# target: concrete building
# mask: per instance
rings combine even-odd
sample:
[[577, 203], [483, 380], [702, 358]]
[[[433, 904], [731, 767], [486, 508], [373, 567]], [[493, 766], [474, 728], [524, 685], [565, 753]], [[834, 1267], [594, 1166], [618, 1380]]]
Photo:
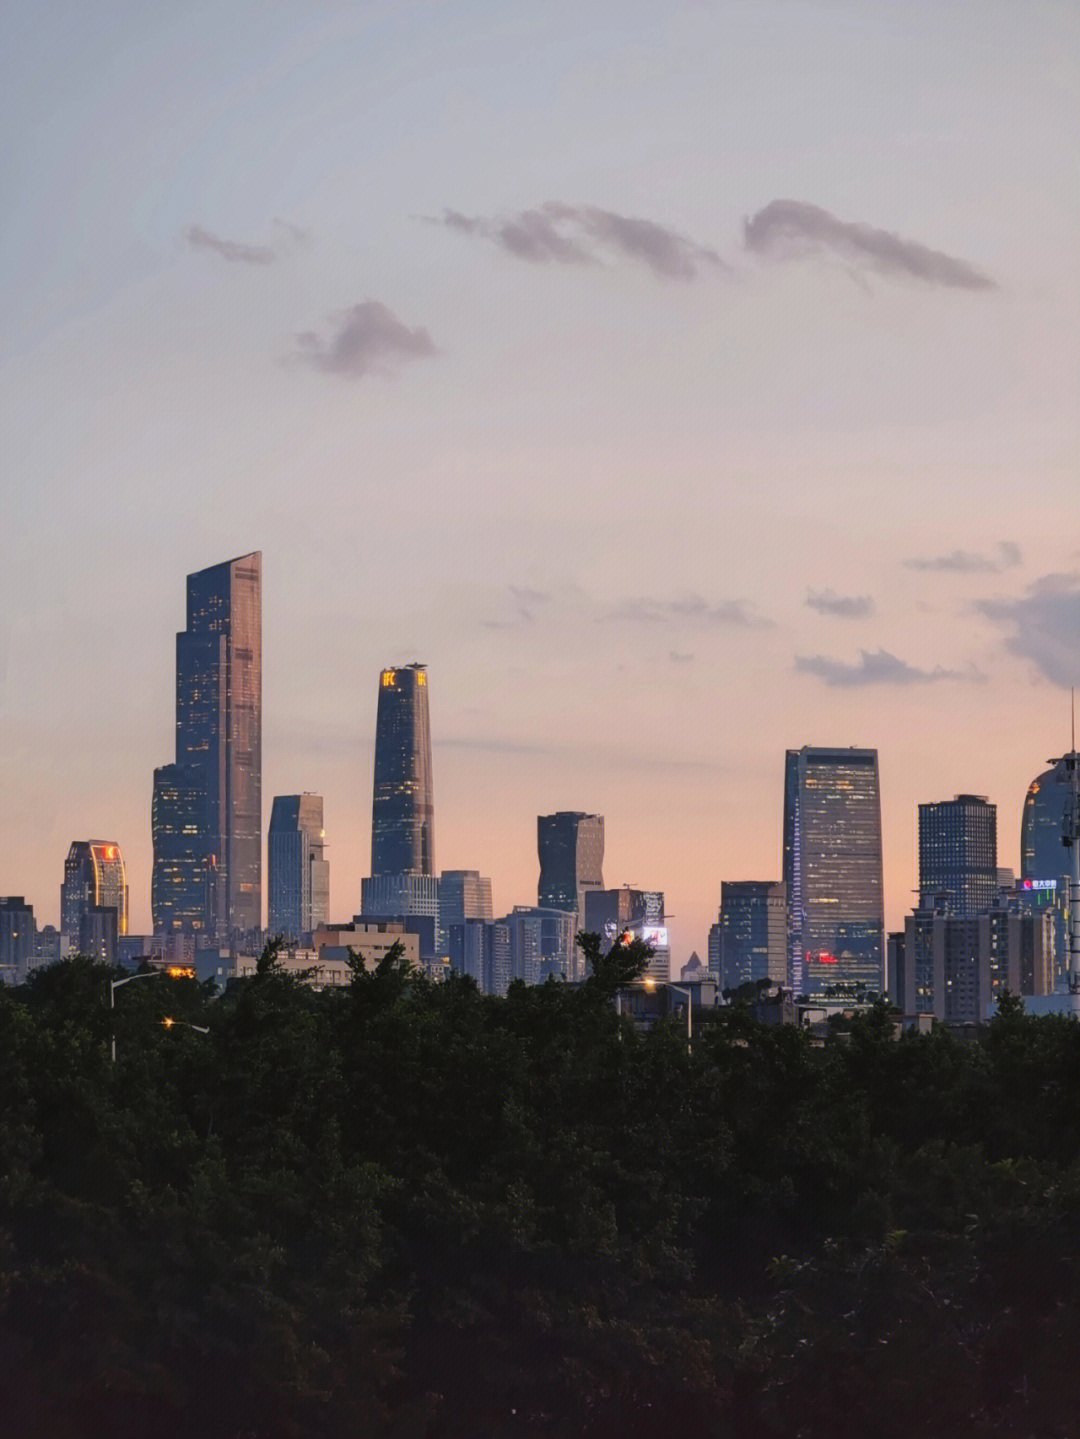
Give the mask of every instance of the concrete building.
[[947, 895], [953, 915], [974, 915], [991, 906], [998, 892], [996, 807], [983, 796], [962, 793], [952, 800], [918, 805], [920, 907], [931, 906], [939, 895]]

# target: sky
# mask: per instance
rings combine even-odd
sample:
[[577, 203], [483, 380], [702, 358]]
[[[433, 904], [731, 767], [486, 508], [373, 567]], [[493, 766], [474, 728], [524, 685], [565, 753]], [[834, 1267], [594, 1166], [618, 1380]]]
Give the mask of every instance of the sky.
[[323, 793], [334, 918], [356, 913], [369, 855], [372, 754], [379, 668], [416, 660], [429, 665], [438, 868], [476, 868], [492, 877], [496, 912], [536, 900], [536, 814], [575, 808], [606, 816], [605, 880], [666, 891], [675, 966], [703, 947], [724, 879], [779, 878], [784, 749], [805, 744], [875, 746], [880, 755], [888, 926], [911, 906], [917, 804], [974, 791], [998, 804], [1000, 864], [1019, 864], [1019, 815], [1029, 780], [1068, 745], [1069, 686], [1080, 682], [1080, 12], [1074, 3], [904, 0], [688, 0], [684, 3], [353, 0], [16, 1], [4, 9], [0, 91], [0, 452], [6, 543], [0, 582], [0, 892], [25, 894], [41, 922], [57, 922], [64, 857], [72, 838], [116, 839], [127, 859], [133, 932], [149, 930], [151, 772], [174, 757], [174, 633], [184, 625], [185, 574], [255, 548], [264, 554], [263, 794]]

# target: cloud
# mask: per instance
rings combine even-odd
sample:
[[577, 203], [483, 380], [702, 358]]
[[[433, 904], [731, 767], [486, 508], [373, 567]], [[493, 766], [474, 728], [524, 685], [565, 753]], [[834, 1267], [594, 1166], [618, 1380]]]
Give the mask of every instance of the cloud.
[[509, 589], [517, 610], [516, 618], [509, 620], [487, 620], [482, 622], [483, 626], [490, 629], [508, 629], [535, 623], [537, 609], [553, 600], [551, 594], [526, 587], [519, 587], [510, 585]]
[[1011, 653], [1034, 663], [1052, 683], [1062, 686], [1080, 685], [1080, 572], [1046, 575], [1029, 586], [1026, 596], [1018, 599], [985, 600], [979, 603], [978, 609], [995, 623], [1010, 627], [1013, 632], [1006, 640], [1006, 646]]
[[251, 245], [220, 238], [196, 225], [190, 225], [185, 234], [185, 238], [192, 247], [212, 250], [226, 261], [250, 264], [270, 264], [278, 257], [272, 247]]
[[805, 602], [807, 606], [825, 614], [854, 619], [868, 616], [874, 613], [874, 602], [871, 596], [847, 596], [839, 595], [827, 588], [819, 592], [808, 590]]
[[880, 684], [904, 686], [931, 683], [940, 681], [978, 678], [974, 673], [965, 674], [939, 667], [930, 672], [912, 666], [882, 648], [874, 653], [861, 649], [858, 663], [852, 664], [818, 655], [811, 657], [796, 656], [794, 663], [795, 671], [815, 675], [830, 687], [850, 687]]
[[385, 373], [396, 365], [439, 355], [438, 351], [425, 328], [410, 329], [379, 301], [367, 300], [331, 317], [337, 329], [327, 342], [312, 331], [296, 336], [298, 348], [293, 358], [305, 360], [321, 371], [355, 377], [371, 373]]
[[672, 600], [637, 597], [625, 600], [615, 609], [601, 616], [603, 620], [655, 624], [671, 624], [685, 620], [712, 625], [752, 628], [770, 628], [772, 622], [752, 612], [754, 608], [743, 600], [728, 600], [712, 605], [699, 595], [692, 593], [683, 598]]
[[718, 254], [674, 230], [647, 219], [626, 216], [599, 208], [548, 201], [539, 207], [496, 218], [470, 217], [449, 208], [433, 222], [466, 234], [488, 239], [514, 256], [533, 263], [600, 264], [606, 254], [640, 263], [662, 278], [694, 280], [703, 269], [727, 269]]
[[946, 555], [926, 558], [911, 558], [904, 561], [905, 567], [919, 571], [959, 573], [996, 573], [1004, 569], [1019, 565], [1023, 561], [1019, 546], [1012, 542], [1002, 542], [998, 544], [996, 557], [959, 550], [955, 550]]
[[972, 290], [996, 289], [996, 283], [969, 263], [888, 232], [860, 223], [844, 222], [818, 206], [796, 200], [775, 200], [744, 223], [744, 241], [746, 248], [758, 254], [783, 259], [828, 250], [857, 265], [864, 265], [884, 274], [901, 275], [935, 285]]
[[672, 649], [669, 654], [670, 662], [677, 665], [687, 665], [693, 663], [695, 657], [693, 653], [683, 653]]

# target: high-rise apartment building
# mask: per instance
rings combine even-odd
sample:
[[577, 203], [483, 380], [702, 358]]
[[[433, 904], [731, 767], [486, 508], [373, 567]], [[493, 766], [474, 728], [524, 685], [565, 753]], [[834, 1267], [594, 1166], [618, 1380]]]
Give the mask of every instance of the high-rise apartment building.
[[579, 812], [558, 812], [538, 818], [538, 851], [540, 866], [537, 903], [540, 908], [561, 910], [572, 914], [579, 928], [584, 925], [586, 893], [603, 889], [604, 816]]
[[919, 888], [921, 909], [931, 907], [942, 897], [946, 897], [952, 915], [975, 915], [992, 904], [998, 891], [996, 809], [984, 796], [962, 794], [952, 800], [919, 805]]
[[271, 935], [280, 936], [291, 942], [299, 941], [327, 922], [329, 906], [329, 863], [324, 857], [325, 838], [322, 796], [307, 792], [297, 795], [274, 797], [268, 836], [268, 925]]
[[79, 951], [82, 919], [86, 911], [92, 908], [105, 907], [115, 909], [117, 934], [126, 935], [128, 928], [128, 888], [123, 857], [119, 846], [113, 841], [88, 840], [72, 842], [67, 856], [61, 894], [61, 932], [69, 953]]
[[380, 676], [375, 743], [372, 821], [371, 876], [435, 876], [432, 762], [427, 667], [415, 663], [399, 669], [384, 669]]
[[884, 976], [884, 928], [881, 817], [877, 751], [872, 749], [808, 747], [786, 752], [783, 877], [788, 891], [789, 977], [796, 994], [813, 993], [838, 983], [864, 984], [867, 990], [881, 993]]
[[191, 928], [221, 942], [260, 929], [262, 920], [261, 841], [261, 555], [256, 551], [187, 576], [187, 626], [176, 638], [176, 762], [155, 771], [153, 819], [154, 867], [152, 894], [155, 930]]
[[787, 902], [785, 884], [771, 881], [724, 881], [721, 885], [721, 902], [719, 916], [719, 975], [722, 988], [733, 989], [743, 984], [766, 979], [776, 984], [786, 984], [788, 967]]

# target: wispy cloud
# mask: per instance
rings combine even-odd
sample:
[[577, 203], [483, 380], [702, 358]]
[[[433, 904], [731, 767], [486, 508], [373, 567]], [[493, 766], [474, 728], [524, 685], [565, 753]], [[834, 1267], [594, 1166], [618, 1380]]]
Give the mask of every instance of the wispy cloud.
[[185, 238], [193, 248], [208, 249], [227, 261], [232, 262], [263, 265], [271, 263], [278, 257], [273, 247], [253, 245], [221, 238], [197, 225], [190, 225], [185, 233]]
[[972, 290], [996, 289], [995, 281], [965, 261], [929, 248], [921, 243], [858, 222], [844, 222], [819, 206], [796, 200], [775, 200], [743, 223], [745, 248], [757, 254], [782, 259], [795, 258], [828, 250], [856, 266], [863, 266], [884, 274], [904, 276], [934, 285]]
[[635, 597], [623, 601], [614, 609], [600, 616], [602, 620], [663, 625], [687, 620], [698, 624], [752, 628], [770, 628], [772, 622], [757, 614], [750, 603], [742, 600], [726, 600], [712, 605], [698, 594], [692, 593], [684, 597], [675, 599]]
[[367, 300], [330, 317], [335, 329], [325, 340], [313, 331], [296, 336], [297, 348], [294, 358], [306, 361], [320, 371], [358, 378], [371, 373], [385, 373], [405, 363], [438, 355], [439, 351], [424, 328], [411, 329], [395, 316], [389, 308], [378, 301]]
[[995, 573], [1018, 565], [1023, 561], [1019, 546], [1012, 542], [1000, 542], [995, 555], [988, 555], [964, 551], [958, 549], [942, 556], [909, 558], [903, 562], [906, 568], [926, 572], [963, 573]]
[[681, 665], [688, 665], [693, 663], [695, 657], [693, 653], [687, 652], [685, 653], [672, 649], [669, 654], [669, 659], [672, 664]]
[[1049, 680], [1061, 686], [1080, 685], [1080, 571], [1046, 575], [1029, 586], [1025, 596], [1018, 599], [998, 599], [981, 601], [978, 606], [981, 612], [994, 622], [1012, 629], [1005, 645], [1010, 652], [1034, 663]]
[[516, 613], [514, 618], [501, 620], [487, 620], [482, 622], [485, 628], [496, 629], [515, 628], [522, 625], [530, 625], [535, 623], [538, 609], [551, 602], [551, 594], [526, 587], [509, 586], [509, 591], [514, 603]]
[[890, 685], [899, 686], [920, 685], [942, 681], [980, 678], [973, 672], [967, 673], [938, 667], [931, 671], [920, 669], [911, 665], [883, 649], [872, 652], [860, 650], [858, 663], [849, 663], [819, 655], [811, 657], [797, 656], [794, 663], [795, 671], [815, 675], [830, 687], [851, 687], [873, 685]]
[[515, 257], [534, 263], [599, 264], [609, 256], [641, 263], [659, 277], [693, 281], [704, 269], [716, 271], [727, 268], [718, 254], [677, 231], [649, 219], [627, 216], [595, 207], [548, 201], [538, 207], [495, 218], [471, 217], [449, 208], [433, 222], [467, 234], [487, 239]]
[[827, 588], [818, 592], [808, 590], [805, 604], [821, 613], [844, 618], [855, 619], [866, 617], [874, 613], [874, 601], [870, 595], [852, 596], [840, 595]]

